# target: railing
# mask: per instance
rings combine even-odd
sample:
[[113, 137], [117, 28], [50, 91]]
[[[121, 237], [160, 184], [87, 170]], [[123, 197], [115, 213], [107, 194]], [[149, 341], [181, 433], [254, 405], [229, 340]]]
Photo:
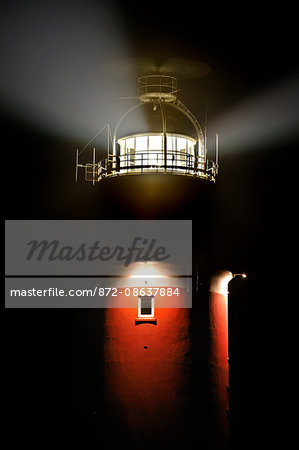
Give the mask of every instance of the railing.
[[218, 167], [213, 161], [207, 160], [203, 157], [192, 155], [186, 152], [178, 151], [168, 151], [164, 160], [164, 152], [160, 150], [159, 151], [141, 152], [136, 151], [119, 156], [106, 158], [95, 164], [85, 164], [85, 180], [95, 182], [100, 181], [104, 178], [138, 174], [163, 173], [191, 176], [205, 179], [214, 182], [218, 171]]
[[191, 170], [195, 167], [196, 163], [203, 166], [204, 162], [204, 158], [199, 158], [189, 153], [181, 151], [166, 151], [166, 159], [163, 149], [155, 151], [146, 151], [142, 152], [138, 151], [134, 151], [131, 153], [127, 153], [117, 158], [117, 163], [120, 170], [125, 168], [130, 169], [137, 167], [143, 168], [143, 169], [152, 167], [159, 168], [172, 168], [179, 167], [184, 170]]
[[171, 76], [165, 75], [146, 75], [138, 78], [138, 94], [140, 99], [143, 100], [154, 98], [161, 98], [168, 99], [172, 101], [176, 100], [177, 92], [177, 82], [176, 78]]

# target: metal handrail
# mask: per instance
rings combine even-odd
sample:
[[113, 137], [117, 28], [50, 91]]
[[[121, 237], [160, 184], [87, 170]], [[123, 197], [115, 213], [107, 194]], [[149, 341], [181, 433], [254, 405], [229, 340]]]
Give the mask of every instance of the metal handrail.
[[[126, 160], [131, 158], [137, 160], [141, 158], [148, 159], [153, 159], [155, 158], [160, 159], [160, 158], [164, 160], [164, 149], [158, 149], [155, 151], [150, 150], [148, 151], [137, 151], [135, 150], [131, 153], [128, 152], [123, 155], [118, 156], [119, 161]], [[196, 162], [199, 164], [205, 164], [205, 157], [201, 155], [197, 156], [187, 152], [179, 150], [167, 150], [167, 161], [171, 161], [171, 162], [184, 159], [190, 161]]]
[[155, 93], [170, 94], [174, 95], [178, 92], [177, 87], [177, 82], [176, 78], [171, 76], [165, 75], [147, 75], [138, 78], [138, 92], [139, 96], [148, 95]]
[[173, 154], [177, 154], [181, 157], [172, 159], [168, 158], [165, 166], [164, 159], [164, 155], [160, 152], [138, 152], [131, 155], [129, 154], [122, 155], [116, 158], [117, 160], [105, 158], [96, 163], [92, 163], [80, 164], [79, 167], [85, 167], [85, 180], [95, 183], [105, 178], [120, 176], [129, 174], [164, 173], [192, 176], [196, 178], [201, 178], [215, 182], [215, 178], [218, 172], [218, 166], [214, 161], [208, 160], [204, 161], [204, 157], [199, 157], [183, 152], [168, 152], [168, 156]]
[[97, 175], [100, 173], [100, 178], [130, 174], [145, 173], [160, 173], [164, 172], [171, 173], [175, 173], [185, 175], [190, 175], [215, 181], [215, 177], [217, 173], [217, 166], [213, 161], [207, 160], [202, 156], [197, 156], [181, 151], [168, 151], [166, 165], [164, 161], [164, 153], [160, 150], [156, 152], [140, 152], [128, 153], [116, 157], [113, 161], [106, 158], [98, 163]]

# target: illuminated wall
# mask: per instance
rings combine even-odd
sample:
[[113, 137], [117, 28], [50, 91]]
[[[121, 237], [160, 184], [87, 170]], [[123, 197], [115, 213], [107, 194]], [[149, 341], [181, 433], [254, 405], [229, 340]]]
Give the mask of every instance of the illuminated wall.
[[[189, 355], [190, 343], [189, 331], [190, 323], [190, 309], [184, 308], [155, 308], [156, 323], [140, 323], [136, 320], [138, 311], [136, 298], [136, 308], [110, 308], [106, 310], [104, 351], [106, 368], [107, 397], [115, 416], [126, 425], [133, 441], [145, 439], [149, 442], [160, 441], [165, 437], [170, 437], [176, 434], [175, 429], [180, 418], [186, 409], [188, 398], [186, 389], [188, 385], [188, 375], [190, 367]], [[159, 295], [155, 300], [159, 303]]]
[[228, 392], [229, 384], [229, 364], [228, 341], [228, 284], [232, 277], [231, 273], [227, 271], [220, 271], [211, 278], [209, 302], [209, 315], [211, 342], [210, 349], [211, 383], [211, 400], [213, 415], [213, 419], [217, 432], [215, 435], [215, 440], [219, 446], [228, 440], [229, 434], [229, 396]]
[[[226, 449], [228, 440], [228, 334], [227, 311], [227, 285], [230, 272], [221, 272], [212, 278], [209, 290], [193, 299], [193, 308], [155, 308], [156, 323], [138, 323], [138, 299], [134, 298], [135, 308], [108, 308], [106, 312], [104, 338], [105, 376], [107, 401], [115, 423], [123, 425], [128, 431], [131, 441], [137, 445], [146, 442], [149, 447], [163, 443], [183, 442], [186, 448], [192, 448], [197, 438], [211, 449]], [[156, 304], [160, 301], [157, 295]]]

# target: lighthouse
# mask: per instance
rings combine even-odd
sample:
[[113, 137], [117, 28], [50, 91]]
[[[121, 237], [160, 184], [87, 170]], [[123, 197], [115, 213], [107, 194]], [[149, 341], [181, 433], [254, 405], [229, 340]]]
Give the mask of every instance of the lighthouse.
[[[143, 260], [133, 265], [130, 275], [118, 281], [119, 298], [112, 298], [105, 311], [103, 351], [104, 365], [104, 406], [109, 444], [122, 445], [124, 437], [132, 448], [158, 448], [178, 444], [191, 449], [195, 443], [209, 449], [227, 449], [229, 440], [229, 375], [228, 340], [228, 284], [234, 275], [228, 270], [217, 270], [209, 260], [210, 232], [213, 188], [219, 168], [218, 134], [215, 138], [215, 159], [208, 158], [206, 128], [178, 98], [179, 90], [177, 79], [173, 75], [159, 73], [140, 76], [137, 81], [137, 102], [120, 117], [112, 134], [108, 125], [102, 129], [107, 131], [107, 156], [99, 159], [96, 147], [91, 150], [91, 160], [83, 163], [81, 152], [76, 152], [76, 181], [83, 171], [85, 180], [99, 190], [104, 218], [168, 221], [170, 234], [173, 220], [193, 222], [188, 235], [192, 242], [192, 263], [189, 272], [181, 273], [175, 268], [170, 271], [165, 262]], [[185, 238], [178, 232], [176, 240]]]

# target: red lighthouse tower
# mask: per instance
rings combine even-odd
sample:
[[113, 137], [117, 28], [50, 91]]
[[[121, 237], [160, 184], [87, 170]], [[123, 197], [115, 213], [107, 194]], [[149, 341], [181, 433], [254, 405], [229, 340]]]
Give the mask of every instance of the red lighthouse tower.
[[[132, 447], [140, 448], [159, 448], [180, 443], [185, 448], [193, 448], [195, 442], [201, 442], [202, 448], [217, 449], [227, 448], [229, 432], [228, 376], [228, 335], [227, 300], [228, 284], [233, 275], [228, 271], [214, 271], [208, 261], [210, 196], [218, 170], [218, 135], [216, 139], [216, 161], [210, 161], [207, 156], [206, 134], [195, 117], [177, 97], [177, 80], [173, 76], [157, 74], [139, 77], [138, 82], [138, 103], [128, 110], [117, 123], [107, 157], [97, 162], [94, 148], [92, 162], [82, 164], [77, 153], [76, 168], [84, 168], [86, 180], [99, 185], [102, 198], [110, 198], [105, 214], [110, 218], [151, 219], [192, 219], [193, 253], [190, 273], [170, 273], [163, 263], [140, 262], [129, 277], [121, 280], [121, 295], [112, 300], [105, 312], [104, 330], [105, 406], [109, 442], [122, 445], [124, 435]], [[168, 220], [170, 233], [172, 220]], [[172, 292], [168, 299], [166, 292]], [[192, 293], [192, 307], [189, 302]]]

